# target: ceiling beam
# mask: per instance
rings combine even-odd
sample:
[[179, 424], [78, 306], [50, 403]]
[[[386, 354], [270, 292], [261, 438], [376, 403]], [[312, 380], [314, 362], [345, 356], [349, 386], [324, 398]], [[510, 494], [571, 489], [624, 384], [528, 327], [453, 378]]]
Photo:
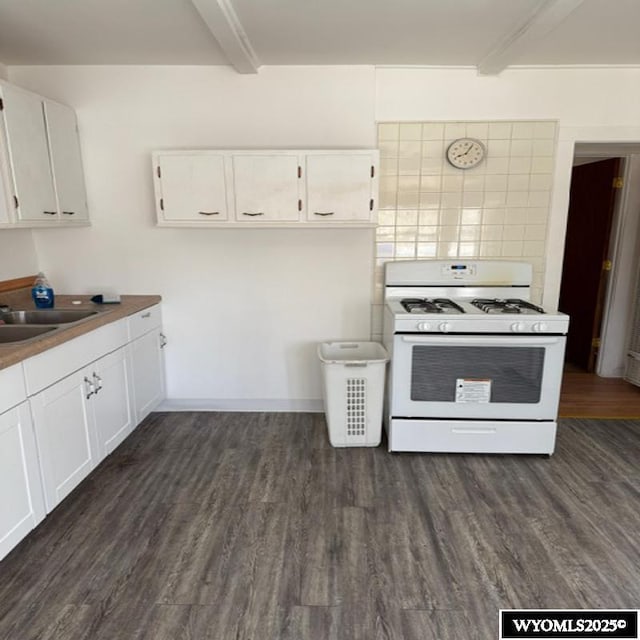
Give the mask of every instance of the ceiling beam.
[[503, 38], [485, 57], [477, 66], [478, 73], [484, 75], [497, 75], [510, 64], [517, 60], [519, 55], [525, 51], [528, 45], [544, 36], [555, 28], [582, 4], [584, 0], [542, 0], [521, 24]]
[[240, 73], [257, 73], [260, 63], [255, 53], [240, 21], [232, 5], [230, 0], [191, 0], [232, 66]]

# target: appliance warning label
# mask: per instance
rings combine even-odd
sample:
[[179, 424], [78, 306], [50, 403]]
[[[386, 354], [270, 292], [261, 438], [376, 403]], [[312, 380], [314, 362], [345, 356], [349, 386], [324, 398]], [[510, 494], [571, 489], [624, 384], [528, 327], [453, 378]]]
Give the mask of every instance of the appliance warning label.
[[468, 379], [458, 378], [456, 381], [456, 396], [455, 401], [459, 403], [490, 403], [491, 387], [491, 379]]

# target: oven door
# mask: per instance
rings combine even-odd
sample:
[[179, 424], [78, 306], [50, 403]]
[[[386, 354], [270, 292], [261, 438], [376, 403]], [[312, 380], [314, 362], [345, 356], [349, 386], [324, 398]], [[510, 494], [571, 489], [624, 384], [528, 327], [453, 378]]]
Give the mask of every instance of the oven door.
[[397, 334], [394, 338], [390, 392], [391, 416], [398, 417], [526, 420], [555, 420], [557, 416], [566, 336], [436, 335]]

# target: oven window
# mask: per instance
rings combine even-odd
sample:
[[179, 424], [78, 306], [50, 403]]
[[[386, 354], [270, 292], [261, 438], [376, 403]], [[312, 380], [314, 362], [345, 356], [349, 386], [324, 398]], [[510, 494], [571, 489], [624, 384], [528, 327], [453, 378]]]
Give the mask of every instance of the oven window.
[[545, 347], [440, 346], [421, 346], [413, 346], [411, 380], [411, 400], [433, 402], [456, 402], [456, 386], [459, 380], [490, 380], [490, 403], [538, 403], [540, 399], [545, 351]]

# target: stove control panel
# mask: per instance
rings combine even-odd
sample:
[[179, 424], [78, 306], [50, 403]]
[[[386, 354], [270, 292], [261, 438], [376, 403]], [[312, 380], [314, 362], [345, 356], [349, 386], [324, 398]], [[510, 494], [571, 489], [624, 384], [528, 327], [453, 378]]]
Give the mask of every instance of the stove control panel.
[[492, 315], [488, 314], [481, 319], [461, 316], [440, 319], [426, 320], [411, 318], [409, 314], [405, 314], [393, 320], [393, 330], [397, 332], [441, 334], [475, 334], [486, 333], [510, 335], [521, 335], [566, 334], [569, 322], [568, 317], [561, 315], [557, 317], [547, 317], [545, 321], [525, 319], [506, 318], [498, 314]]

